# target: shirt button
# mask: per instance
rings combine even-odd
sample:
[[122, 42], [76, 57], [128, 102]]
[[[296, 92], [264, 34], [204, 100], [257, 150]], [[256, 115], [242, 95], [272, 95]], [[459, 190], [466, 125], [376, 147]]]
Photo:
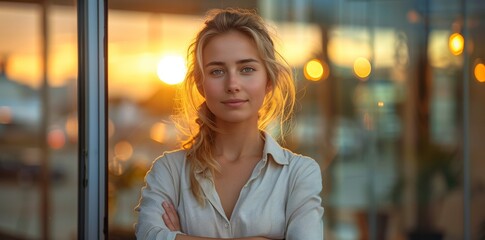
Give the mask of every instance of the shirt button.
[[227, 223], [225, 223], [224, 226], [226, 229], [229, 228], [229, 224]]

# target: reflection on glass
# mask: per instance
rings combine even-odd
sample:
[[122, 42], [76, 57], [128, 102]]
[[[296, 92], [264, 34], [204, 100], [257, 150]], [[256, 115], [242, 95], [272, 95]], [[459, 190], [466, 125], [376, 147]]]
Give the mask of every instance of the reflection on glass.
[[[77, 102], [76, 98], [77, 54], [76, 10], [73, 2], [66, 1], [64, 5], [44, 5], [40, 2], [22, 3], [15, 1], [1, 1], [0, 6], [0, 224], [0, 239], [74, 239], [77, 234], [77, 200], [78, 172], [77, 149]], [[42, 29], [41, 18], [43, 11], [47, 12], [47, 29]], [[48, 63], [44, 63], [42, 54], [45, 50]], [[42, 41], [46, 41], [48, 49], [43, 49]], [[41, 97], [48, 92], [46, 99]], [[42, 77], [47, 76], [46, 82]]]

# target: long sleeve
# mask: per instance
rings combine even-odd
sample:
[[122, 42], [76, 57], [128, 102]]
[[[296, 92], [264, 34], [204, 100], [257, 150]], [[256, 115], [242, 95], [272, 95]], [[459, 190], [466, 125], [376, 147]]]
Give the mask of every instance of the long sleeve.
[[154, 161], [151, 168], [148, 172], [145, 178], [145, 185], [142, 189], [141, 198], [139, 204], [135, 209], [138, 213], [138, 221], [135, 226], [135, 230], [137, 239], [146, 240], [156, 240], [174, 240], [178, 232], [172, 232], [167, 228], [162, 219], [163, 210], [162, 205], [162, 201], [169, 201], [177, 207], [180, 185], [180, 171], [171, 161], [178, 159], [169, 159], [166, 154]]
[[314, 161], [308, 158], [301, 158], [304, 162], [293, 174], [290, 179], [290, 190], [286, 210], [287, 226], [285, 236], [287, 240], [323, 240], [323, 212], [322, 201], [320, 195], [322, 188], [322, 179], [319, 165]]

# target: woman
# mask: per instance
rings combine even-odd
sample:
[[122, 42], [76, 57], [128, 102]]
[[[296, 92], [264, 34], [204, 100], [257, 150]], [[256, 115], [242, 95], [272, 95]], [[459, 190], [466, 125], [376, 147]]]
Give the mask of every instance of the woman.
[[262, 19], [252, 11], [238, 9], [212, 10], [204, 26], [189, 49], [189, 70], [185, 80], [178, 116], [185, 116], [185, 132], [189, 137], [180, 150], [165, 153], [154, 162], [146, 177], [146, 185], [142, 190], [142, 197], [136, 209], [139, 213], [136, 234], [138, 239], [276, 239], [301, 240], [323, 239], [322, 209], [320, 194], [322, 186], [319, 166], [313, 159], [299, 155], [281, 147], [264, 129], [274, 120], [278, 120], [281, 126], [290, 117], [295, 100], [295, 92], [291, 70], [275, 51], [273, 42]]

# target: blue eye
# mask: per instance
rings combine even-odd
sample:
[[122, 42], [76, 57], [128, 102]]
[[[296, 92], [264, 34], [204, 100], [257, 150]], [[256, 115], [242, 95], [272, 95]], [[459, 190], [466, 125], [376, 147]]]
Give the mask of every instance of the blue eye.
[[224, 74], [224, 71], [219, 69], [215, 69], [217, 70], [213, 70], [209, 73], [212, 75], [215, 75], [216, 76]]
[[256, 70], [254, 68], [250, 67], [246, 67], [242, 69], [241, 72], [246, 73], [254, 72]]

